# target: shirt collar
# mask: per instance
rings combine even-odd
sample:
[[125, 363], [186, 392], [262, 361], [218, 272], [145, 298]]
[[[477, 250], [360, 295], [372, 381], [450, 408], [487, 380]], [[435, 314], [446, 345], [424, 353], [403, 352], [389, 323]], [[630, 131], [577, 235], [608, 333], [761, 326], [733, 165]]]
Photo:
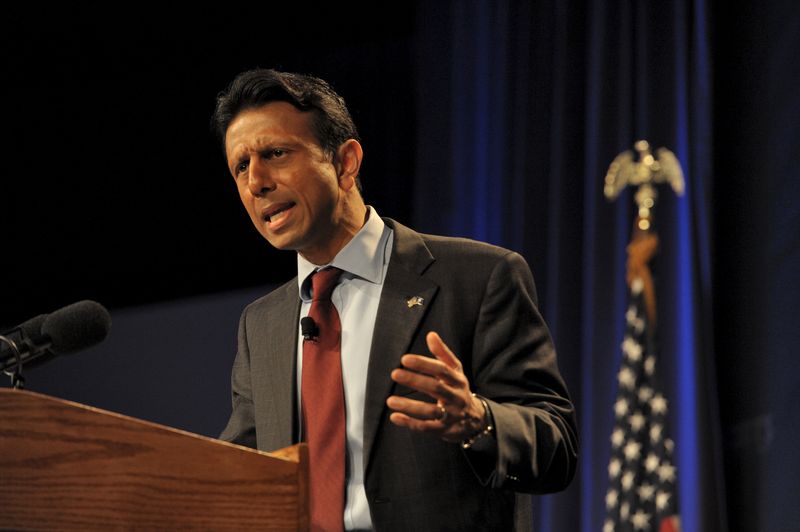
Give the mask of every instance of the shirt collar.
[[307, 278], [315, 271], [330, 266], [338, 267], [344, 271], [343, 278], [356, 276], [376, 284], [381, 283], [385, 257], [383, 252], [386, 242], [384, 235], [385, 224], [373, 207], [367, 206], [369, 213], [367, 221], [351, 240], [340, 250], [331, 263], [320, 266], [313, 264], [297, 253], [298, 286], [302, 300], [311, 300], [307, 289], [303, 288]]

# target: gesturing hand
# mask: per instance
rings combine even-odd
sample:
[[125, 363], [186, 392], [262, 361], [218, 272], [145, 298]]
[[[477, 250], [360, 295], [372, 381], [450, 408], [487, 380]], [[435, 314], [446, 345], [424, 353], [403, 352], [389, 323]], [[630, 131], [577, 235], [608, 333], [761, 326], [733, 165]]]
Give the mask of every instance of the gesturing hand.
[[463, 372], [462, 364], [436, 332], [430, 332], [426, 337], [428, 348], [435, 358], [412, 354], [405, 354], [401, 359], [402, 368], [393, 370], [390, 377], [398, 383], [427, 395], [434, 399], [434, 403], [416, 400], [392, 395], [387, 400], [387, 405], [394, 411], [389, 418], [394, 424], [416, 431], [436, 435], [449, 442], [459, 442], [471, 438], [482, 430], [486, 413], [483, 403], [471, 393], [469, 383]]

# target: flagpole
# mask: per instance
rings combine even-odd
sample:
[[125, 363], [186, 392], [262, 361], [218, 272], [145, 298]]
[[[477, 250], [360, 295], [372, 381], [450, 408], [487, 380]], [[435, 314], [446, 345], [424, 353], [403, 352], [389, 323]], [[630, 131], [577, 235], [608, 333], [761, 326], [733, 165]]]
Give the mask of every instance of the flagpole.
[[636, 161], [632, 151], [623, 152], [614, 159], [605, 178], [605, 195], [610, 200], [615, 199], [626, 186], [637, 186], [634, 196], [638, 209], [630, 242], [627, 246], [626, 281], [628, 288], [628, 307], [625, 314], [625, 336], [621, 347], [622, 355], [617, 376], [618, 389], [613, 408], [615, 421], [611, 436], [612, 449], [608, 467], [609, 486], [606, 495], [606, 517], [602, 532], [635, 531], [676, 532], [680, 530], [677, 500], [677, 474], [672, 462], [674, 444], [668, 436], [667, 403], [656, 374], [656, 354], [655, 331], [657, 314], [655, 285], [649, 264], [658, 251], [659, 239], [653, 227], [654, 210], [657, 199], [656, 183], [669, 182], [678, 195], [683, 192], [683, 176], [680, 165], [672, 152], [663, 148], [657, 150], [657, 158], [652, 155], [648, 141], [640, 140], [634, 146], [639, 155]]

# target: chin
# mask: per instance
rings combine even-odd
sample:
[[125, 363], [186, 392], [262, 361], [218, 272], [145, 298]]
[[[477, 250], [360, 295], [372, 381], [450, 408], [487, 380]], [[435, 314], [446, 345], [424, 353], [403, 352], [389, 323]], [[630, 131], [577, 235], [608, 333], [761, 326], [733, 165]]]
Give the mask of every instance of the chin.
[[264, 235], [265, 239], [268, 241], [271, 246], [279, 250], [290, 251], [298, 249], [295, 244], [292, 240], [285, 238], [276, 237], [273, 235]]

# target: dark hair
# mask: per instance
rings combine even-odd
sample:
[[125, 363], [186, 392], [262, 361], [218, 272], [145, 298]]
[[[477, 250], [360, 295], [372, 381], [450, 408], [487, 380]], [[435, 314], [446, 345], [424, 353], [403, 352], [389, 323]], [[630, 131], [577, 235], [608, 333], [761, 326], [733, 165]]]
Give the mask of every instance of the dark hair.
[[[217, 95], [216, 106], [212, 119], [212, 126], [225, 151], [225, 137], [230, 124], [240, 112], [275, 101], [288, 102], [300, 111], [313, 113], [312, 128], [319, 144], [328, 155], [334, 156], [339, 146], [348, 139], [360, 140], [357, 130], [343, 98], [336, 93], [325, 80], [308, 75], [276, 71], [272, 69], [256, 69], [239, 73], [224, 92]], [[357, 179], [358, 188], [361, 189], [360, 179]]]

